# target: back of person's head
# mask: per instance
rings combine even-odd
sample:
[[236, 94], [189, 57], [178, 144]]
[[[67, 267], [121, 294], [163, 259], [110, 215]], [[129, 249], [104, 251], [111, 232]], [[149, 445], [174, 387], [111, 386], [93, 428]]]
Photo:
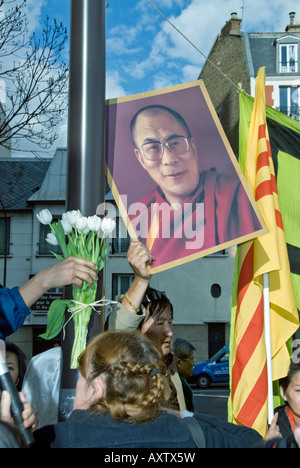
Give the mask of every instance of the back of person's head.
[[171, 313], [171, 317], [173, 320], [173, 306], [169, 299], [164, 291], [159, 291], [153, 288], [148, 287], [144, 296], [142, 303], [146, 309], [147, 313], [143, 321], [140, 326], [147, 321], [149, 317], [155, 318], [159, 318], [159, 315], [168, 307]]
[[179, 337], [172, 340], [171, 348], [171, 352], [178, 358], [180, 359], [184, 359], [190, 356], [195, 349], [195, 348], [188, 340]]
[[18, 362], [18, 379], [16, 383], [16, 387], [18, 391], [22, 391], [22, 385], [23, 383], [26, 370], [26, 357], [24, 353], [16, 344], [9, 342], [5, 342], [5, 345], [6, 353], [9, 352], [13, 353], [17, 356]]
[[298, 363], [291, 361], [291, 362], [287, 376], [281, 379], [280, 379], [279, 383], [285, 393], [287, 389], [291, 382], [293, 377], [296, 373], [300, 372], [300, 363]]
[[101, 374], [105, 380], [105, 396], [91, 406], [91, 410], [109, 413], [115, 419], [141, 423], [153, 420], [157, 415], [164, 401], [166, 381], [164, 376], [166, 369], [160, 352], [150, 340], [138, 331], [120, 331], [116, 330], [104, 332], [93, 339], [79, 358], [79, 370], [89, 384]]
[[8, 423], [3, 421], [0, 421], [0, 448], [25, 448], [26, 446], [25, 442], [21, 433], [16, 427], [11, 424]]

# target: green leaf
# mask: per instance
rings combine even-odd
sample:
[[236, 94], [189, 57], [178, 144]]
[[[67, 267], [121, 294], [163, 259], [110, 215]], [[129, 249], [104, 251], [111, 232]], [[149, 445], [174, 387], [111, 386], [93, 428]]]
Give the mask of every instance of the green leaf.
[[64, 257], [52, 251], [49, 251], [59, 260], [63, 260], [64, 258]]
[[102, 247], [101, 254], [102, 259], [104, 260], [105, 259], [108, 247], [108, 243], [105, 242]]
[[62, 329], [64, 323], [65, 317], [65, 312], [66, 308], [70, 305], [72, 301], [67, 301], [56, 299], [51, 304], [48, 312], [46, 333], [39, 335], [39, 336], [45, 339], [49, 340], [56, 337]]
[[100, 256], [97, 263], [98, 269], [98, 271], [102, 270], [104, 266], [104, 262], [102, 258]]
[[64, 230], [63, 228], [60, 220], [58, 220], [58, 222], [54, 225], [52, 227], [53, 230], [56, 238], [60, 246], [64, 256], [66, 259], [69, 255], [69, 253], [68, 248], [66, 242]]
[[97, 235], [95, 242], [95, 248], [93, 261], [96, 263], [100, 253], [100, 245], [101, 241]]
[[93, 252], [94, 240], [95, 233], [92, 231], [90, 231], [89, 235], [88, 235], [86, 243], [87, 245], [87, 250], [89, 253]]
[[76, 238], [73, 238], [73, 236], [69, 234], [68, 235], [68, 246], [70, 255], [76, 257], [74, 256], [78, 256], [77, 252], [76, 243]]

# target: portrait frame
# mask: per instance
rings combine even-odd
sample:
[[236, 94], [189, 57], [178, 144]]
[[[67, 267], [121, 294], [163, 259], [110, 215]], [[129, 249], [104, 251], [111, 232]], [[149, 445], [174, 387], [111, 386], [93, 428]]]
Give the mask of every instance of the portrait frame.
[[180, 114], [185, 120], [197, 147], [201, 149], [199, 156], [199, 172], [214, 170], [229, 177], [237, 178], [241, 190], [247, 200], [248, 207], [255, 222], [252, 230], [246, 233], [242, 232], [225, 241], [204, 248], [196, 249], [192, 252], [188, 249], [179, 254], [179, 249], [174, 249], [174, 255], [170, 254], [167, 259], [158, 258], [155, 254], [155, 261], [148, 267], [151, 274], [160, 272], [228, 248], [241, 243], [255, 238], [269, 231], [268, 230], [223, 129], [202, 79], [192, 82], [158, 90], [112, 99], [106, 101], [106, 177], [122, 218], [130, 236], [133, 241], [141, 240], [146, 246], [146, 238], [141, 238], [134, 226], [129, 209], [142, 200], [155, 184], [147, 172], [141, 165], [134, 153], [134, 144], [131, 137], [130, 128], [130, 122], [138, 110], [147, 106], [158, 105], [169, 107]]

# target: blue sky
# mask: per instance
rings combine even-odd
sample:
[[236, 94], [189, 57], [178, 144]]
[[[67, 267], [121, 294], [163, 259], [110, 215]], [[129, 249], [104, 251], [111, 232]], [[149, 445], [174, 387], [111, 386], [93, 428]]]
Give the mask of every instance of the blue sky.
[[[203, 57], [160, 16], [146, 0], [110, 0], [106, 10], [107, 26], [106, 36], [107, 64], [107, 98], [147, 91], [196, 80], [203, 64]], [[152, 0], [151, 2], [183, 32], [204, 54], [208, 54], [211, 47], [222, 27], [235, 10], [243, 20], [243, 29], [249, 31], [283, 31], [288, 23], [290, 11], [295, 11], [297, 1], [265, 0]], [[39, 3], [44, 5], [41, 11], [41, 18], [46, 14], [63, 22], [69, 29], [70, 11], [70, 0], [29, 0], [33, 4]], [[300, 19], [300, 7], [298, 16]]]
[[[162, 18], [146, 0], [110, 0], [106, 13], [106, 90], [107, 98], [119, 97], [162, 88], [196, 80], [204, 63], [204, 57], [196, 50], [173, 28]], [[150, 0], [156, 7], [207, 56], [224, 23], [229, 20], [232, 12], [236, 12], [243, 19], [242, 30], [255, 32], [284, 31], [289, 21], [289, 11], [296, 11], [296, 20], [300, 18], [300, 7], [297, 13], [297, 1], [291, 0], [242, 0]], [[58, 21], [62, 21], [69, 31], [70, 13], [70, 0], [27, 0], [31, 31], [40, 31], [46, 14], [53, 20], [54, 16]], [[66, 122], [61, 124], [60, 137], [57, 146], [66, 146]], [[68, 49], [66, 49], [64, 59], [68, 61]]]

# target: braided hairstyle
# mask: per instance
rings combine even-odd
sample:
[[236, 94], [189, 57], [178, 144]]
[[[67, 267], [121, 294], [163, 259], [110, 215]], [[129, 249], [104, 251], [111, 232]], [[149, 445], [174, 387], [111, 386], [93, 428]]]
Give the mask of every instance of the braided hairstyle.
[[144, 423], [155, 419], [165, 401], [166, 373], [166, 368], [160, 351], [153, 342], [139, 331], [123, 331], [115, 330], [102, 333], [93, 339], [79, 358], [79, 370], [89, 384], [98, 376], [103, 375], [105, 382], [105, 396], [92, 405], [90, 409], [104, 413], [109, 413], [114, 419], [132, 422]]

